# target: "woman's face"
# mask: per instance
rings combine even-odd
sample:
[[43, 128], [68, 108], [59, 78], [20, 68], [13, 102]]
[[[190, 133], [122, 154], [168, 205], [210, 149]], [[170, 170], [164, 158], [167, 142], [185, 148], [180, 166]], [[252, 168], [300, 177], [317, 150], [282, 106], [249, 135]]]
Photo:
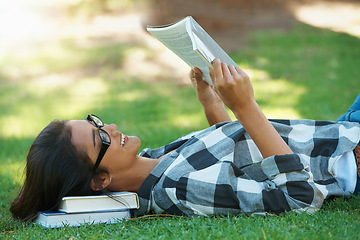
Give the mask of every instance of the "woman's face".
[[[111, 144], [108, 148], [100, 163], [100, 165], [108, 170], [109, 174], [117, 173], [120, 171], [125, 171], [131, 168], [132, 164], [135, 162], [141, 143], [140, 138], [133, 136], [127, 136], [118, 131], [117, 130], [117, 126], [114, 124], [106, 125], [102, 129], [104, 130], [111, 136]], [[71, 140], [76, 149], [87, 151], [86, 152], [91, 159], [94, 165], [101, 149], [101, 140], [98, 133], [98, 128], [88, 121], [86, 120], [72, 120], [67, 123], [71, 129], [72, 135]]]

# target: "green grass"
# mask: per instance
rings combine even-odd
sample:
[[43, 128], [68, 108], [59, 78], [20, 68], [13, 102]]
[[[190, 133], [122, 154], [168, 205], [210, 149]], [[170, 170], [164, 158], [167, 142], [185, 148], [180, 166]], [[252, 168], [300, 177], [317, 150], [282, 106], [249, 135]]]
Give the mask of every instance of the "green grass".
[[338, 199], [332, 202], [326, 203], [324, 209], [310, 216], [306, 214], [287, 214], [281, 217], [276, 216], [264, 217], [228, 216], [202, 217], [189, 219], [176, 217], [164, 218], [146, 218], [123, 222], [113, 225], [99, 224], [101, 225], [85, 225], [78, 228], [67, 227], [59, 229], [46, 229], [34, 224], [27, 226], [16, 225], [12, 230], [4, 233], [2, 237], [21, 239], [56, 239], [60, 238], [65, 239], [111, 239], [115, 238], [128, 239], [331, 239], [358, 239], [358, 229], [360, 225], [360, 213], [359, 209], [355, 209], [351, 206], [358, 204], [359, 197], [348, 200]]
[[[131, 77], [122, 66], [132, 49], [149, 50], [135, 43], [113, 44], [99, 43], [84, 47], [72, 39], [66, 39], [54, 44], [37, 47], [36, 52], [26, 55], [3, 56], [0, 60], [0, 171], [0, 238], [19, 239], [80, 239], [84, 238], [97, 239], [101, 238], [110, 239], [116, 238], [135, 239], [235, 239], [241, 238], [254, 239], [359, 239], [360, 217], [359, 197], [326, 202], [324, 208], [311, 216], [304, 214], [288, 214], [282, 217], [272, 217], [223, 216], [204, 218], [145, 218], [112, 225], [87, 225], [79, 228], [45, 229], [33, 224], [24, 225], [12, 219], [8, 209], [11, 202], [17, 194], [23, 180], [22, 173], [28, 148], [39, 131], [53, 119], [82, 119], [89, 113], [98, 114], [106, 123], [116, 123], [122, 132], [141, 137], [143, 147], [158, 147], [188, 132], [207, 127], [201, 107], [191, 86], [178, 86], [174, 80], [153, 82], [143, 81], [142, 76]], [[259, 104], [269, 118], [305, 118], [334, 120], [348, 108], [359, 92], [360, 60], [360, 39], [347, 35], [300, 24], [290, 32], [270, 31], [258, 31], [247, 36], [244, 46], [231, 54], [237, 63], [250, 73]], [[150, 59], [156, 53], [147, 52]]]
[[345, 111], [360, 91], [359, 82], [360, 69], [359, 65], [360, 47], [358, 38], [348, 35], [311, 27], [306, 25], [300, 25], [290, 33], [284, 33], [273, 31], [262, 31], [252, 34], [248, 39], [248, 44], [233, 56], [240, 64], [242, 63], [254, 71], [255, 87], [259, 104], [270, 109], [269, 113], [273, 114], [272, 110], [277, 106], [281, 109], [292, 109], [295, 117], [335, 120], [341, 112]]

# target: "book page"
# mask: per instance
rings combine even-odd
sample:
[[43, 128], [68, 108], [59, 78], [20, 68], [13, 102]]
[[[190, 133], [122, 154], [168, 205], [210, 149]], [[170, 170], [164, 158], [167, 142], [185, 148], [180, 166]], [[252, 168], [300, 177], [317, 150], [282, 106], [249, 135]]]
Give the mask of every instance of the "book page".
[[190, 18], [190, 22], [193, 35], [192, 36], [194, 44], [194, 50], [196, 49], [201, 55], [211, 63], [215, 58], [218, 58], [222, 61], [220, 62], [224, 62], [228, 65], [238, 66], [223, 49], [219, 46], [203, 28], [192, 18]]
[[147, 30], [168, 48], [176, 54], [192, 68], [196, 66], [202, 71], [204, 75], [204, 79], [210, 84], [212, 84], [207, 63], [203, 59], [202, 57], [197, 54], [194, 50], [193, 44], [186, 27], [186, 23], [190, 18], [186, 18], [174, 24], [161, 27], [154, 27], [148, 26]]

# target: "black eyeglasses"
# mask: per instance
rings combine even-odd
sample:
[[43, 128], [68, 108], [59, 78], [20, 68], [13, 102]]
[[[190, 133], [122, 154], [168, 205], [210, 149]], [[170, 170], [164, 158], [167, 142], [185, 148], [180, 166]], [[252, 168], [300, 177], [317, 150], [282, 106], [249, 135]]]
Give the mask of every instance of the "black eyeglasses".
[[104, 125], [103, 121], [98, 117], [96, 115], [90, 114], [89, 113], [86, 120], [95, 125], [98, 129], [99, 136], [102, 142], [101, 148], [100, 152], [96, 161], [93, 170], [93, 172], [94, 174], [99, 165], [102, 159], [111, 143], [111, 139], [110, 136], [105, 130], [101, 129]]

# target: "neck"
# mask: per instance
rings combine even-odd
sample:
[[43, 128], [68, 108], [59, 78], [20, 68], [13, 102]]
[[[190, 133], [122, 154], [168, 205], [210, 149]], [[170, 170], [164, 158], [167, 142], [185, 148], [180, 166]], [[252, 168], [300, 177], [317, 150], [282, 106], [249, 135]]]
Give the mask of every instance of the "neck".
[[111, 176], [111, 182], [108, 188], [111, 191], [123, 191], [138, 192], [140, 187], [148, 176], [158, 163], [159, 163], [160, 159], [154, 159], [138, 156], [132, 167], [125, 172], [123, 172], [116, 174], [116, 173]]

